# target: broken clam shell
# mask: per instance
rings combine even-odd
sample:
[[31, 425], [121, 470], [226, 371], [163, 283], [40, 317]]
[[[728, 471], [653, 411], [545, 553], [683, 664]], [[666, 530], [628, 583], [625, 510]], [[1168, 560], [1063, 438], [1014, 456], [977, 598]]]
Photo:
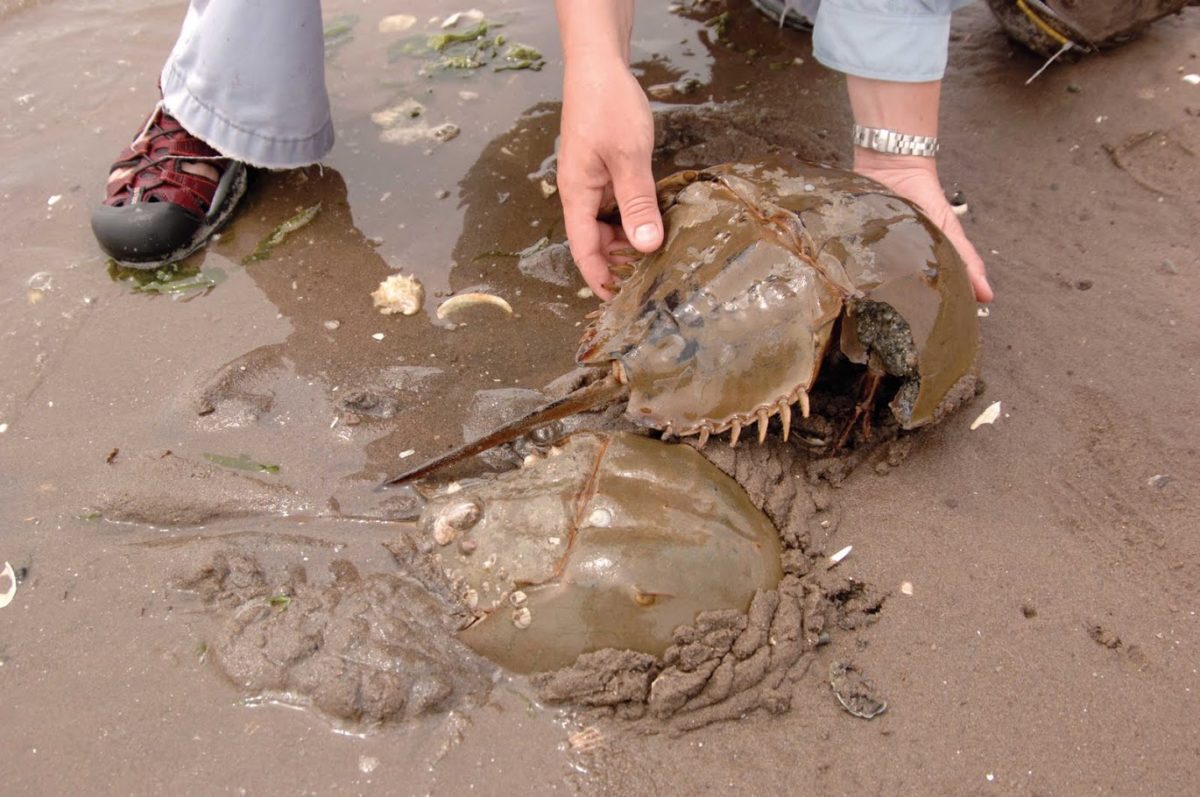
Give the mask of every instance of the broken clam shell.
[[511, 305], [501, 297], [491, 294], [480, 292], [472, 292], [457, 295], [446, 299], [437, 309], [436, 314], [438, 319], [444, 319], [450, 314], [466, 308], [487, 305], [496, 306], [510, 316], [513, 312]]

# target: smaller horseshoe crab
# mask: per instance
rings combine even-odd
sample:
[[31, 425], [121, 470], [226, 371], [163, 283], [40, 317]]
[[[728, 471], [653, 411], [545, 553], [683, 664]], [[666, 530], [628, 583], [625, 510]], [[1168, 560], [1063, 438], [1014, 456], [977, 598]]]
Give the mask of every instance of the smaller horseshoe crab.
[[765, 437], [771, 416], [780, 416], [784, 438], [788, 438], [794, 404], [807, 418], [810, 393], [833, 343], [850, 360], [868, 367], [868, 401], [884, 375], [901, 382], [890, 408], [902, 427], [909, 430], [933, 422], [973, 393], [979, 333], [975, 303], [964, 264], [942, 232], [912, 204], [873, 181], [850, 172], [782, 159], [750, 164], [730, 164], [672, 175], [657, 184], [666, 232], [663, 247], [642, 259], [614, 297], [597, 312], [582, 339], [577, 359], [581, 365], [611, 369], [611, 375], [494, 432], [388, 481], [392, 484], [421, 477], [441, 467], [513, 439], [538, 425], [627, 397], [626, 415], [637, 424], [677, 436], [697, 435], [702, 446], [711, 435], [727, 432], [735, 445], [745, 427], [756, 424], [760, 443]]
[[757, 589], [773, 589], [782, 577], [778, 532], [737, 483], [688, 446], [670, 445], [633, 433], [603, 434], [584, 432], [572, 436], [543, 459], [463, 489], [431, 498], [418, 525], [432, 539], [441, 567], [477, 620], [459, 633], [461, 640], [487, 657], [517, 672], [545, 671], [567, 666], [583, 653], [609, 647], [636, 650], [662, 656], [677, 626], [693, 622], [699, 612], [718, 609], [746, 610]]

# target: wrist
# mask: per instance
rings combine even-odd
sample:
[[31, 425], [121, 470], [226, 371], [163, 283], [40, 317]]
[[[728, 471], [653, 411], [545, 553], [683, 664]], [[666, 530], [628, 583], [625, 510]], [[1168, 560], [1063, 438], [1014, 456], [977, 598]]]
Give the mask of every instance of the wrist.
[[936, 174], [936, 158], [921, 156], [884, 153], [862, 147], [855, 146], [854, 151], [853, 170], [862, 173], [888, 171], [902, 169], [908, 171], [918, 170], [930, 172]]

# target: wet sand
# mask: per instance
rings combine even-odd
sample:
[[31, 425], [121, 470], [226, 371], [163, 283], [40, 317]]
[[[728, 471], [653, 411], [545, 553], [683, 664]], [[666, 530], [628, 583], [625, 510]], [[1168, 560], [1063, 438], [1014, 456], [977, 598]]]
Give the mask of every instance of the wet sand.
[[[488, 14], [512, 13], [509, 34], [546, 52], [546, 70], [476, 75], [467, 81], [416, 79], [413, 61], [389, 61], [378, 19], [405, 10], [424, 20], [444, 7], [326, 3], [326, 17], [358, 14], [352, 37], [327, 62], [339, 142], [325, 169], [259, 176], [237, 221], [195, 262], [228, 274], [209, 294], [186, 301], [134, 293], [109, 279], [86, 222], [109, 162], [152, 104], [155, 73], [178, 28], [180, 4], [146, 1], [111, 9], [65, 1], [0, 3], [0, 162], [0, 241], [0, 555], [21, 577], [13, 603], [0, 610], [0, 746], [11, 791], [338, 791], [405, 793], [861, 793], [1185, 794], [1198, 776], [1196, 606], [1200, 591], [1196, 393], [1197, 194], [1200, 90], [1180, 78], [1200, 69], [1200, 15], [1192, 8], [1117, 51], [1052, 69], [1026, 88], [1037, 59], [1011, 46], [982, 6], [957, 16], [943, 104], [943, 182], [969, 199], [967, 226], [1000, 296], [984, 323], [984, 395], [941, 426], [915, 436], [911, 454], [895, 468], [860, 468], [837, 488], [823, 554], [854, 544], [838, 571], [888, 595], [877, 621], [831, 635], [781, 716], [760, 711], [678, 736], [536, 703], [526, 682], [505, 676], [440, 709], [374, 726], [333, 722], [292, 694], [249, 701], [214, 662], [213, 596], [188, 581], [223, 553], [245, 552], [263, 567], [265, 590], [306, 578], [317, 590], [338, 573], [396, 576], [397, 519], [412, 516], [404, 494], [375, 494], [378, 478], [456, 443], [477, 390], [541, 386], [570, 368], [581, 319], [594, 305], [567, 285], [522, 273], [505, 253], [563, 233], [556, 197], [545, 198], [535, 176], [554, 149], [559, 61], [551, 22], [539, 4], [488, 2]], [[844, 164], [848, 121], [841, 79], [813, 64], [808, 37], [775, 28], [742, 3], [732, 3], [726, 41], [704, 25], [720, 4], [684, 17], [655, 2], [641, 5], [634, 53], [647, 87], [695, 77], [700, 89], [661, 100], [659, 168], [755, 157], [773, 145]], [[381, 143], [370, 114], [412, 96], [426, 105], [429, 123], [457, 122], [460, 137], [434, 146]], [[843, 712], [824, 678], [833, 660], [853, 660], [889, 701], [889, 711], [868, 723]], [[368, 293], [397, 269], [417, 274], [427, 286], [426, 312], [410, 318], [377, 314]], [[450, 330], [432, 318], [439, 293], [486, 287], [513, 304], [512, 318], [481, 309]], [[321, 200], [320, 214], [261, 263], [241, 262], [280, 221]], [[221, 470], [203, 457], [213, 453], [280, 465], [276, 474]], [[1004, 409], [996, 424], [968, 431], [973, 416], [997, 399]]]

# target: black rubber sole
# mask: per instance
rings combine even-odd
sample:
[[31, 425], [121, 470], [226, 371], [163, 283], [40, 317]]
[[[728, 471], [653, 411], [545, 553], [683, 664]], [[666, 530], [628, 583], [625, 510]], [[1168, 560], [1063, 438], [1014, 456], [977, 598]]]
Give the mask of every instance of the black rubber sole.
[[187, 257], [205, 244], [232, 216], [248, 185], [248, 170], [243, 163], [234, 162], [226, 169], [214, 198], [215, 206], [204, 219], [197, 219], [178, 206], [160, 202], [147, 202], [118, 207], [102, 205], [94, 209], [91, 218], [93, 232], [102, 250], [120, 265], [129, 268], [151, 270]]

